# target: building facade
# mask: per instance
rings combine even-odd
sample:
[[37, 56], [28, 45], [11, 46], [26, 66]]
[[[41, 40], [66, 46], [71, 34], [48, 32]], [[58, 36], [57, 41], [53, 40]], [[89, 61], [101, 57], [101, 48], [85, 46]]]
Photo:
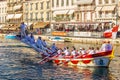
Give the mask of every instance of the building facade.
[[23, 20], [23, 13], [22, 15], [23, 11], [23, 6], [22, 5], [25, 0], [7, 0], [7, 15], [6, 19], [8, 24], [20, 24]]
[[0, 1], [0, 24], [5, 24], [6, 20], [7, 7], [7, 2], [5, 1]]
[[77, 5], [76, 14], [76, 21], [85, 22], [85, 23], [88, 22], [95, 22], [94, 18], [95, 20], [95, 10], [94, 12], [95, 8], [95, 0], [77, 0], [76, 5]]
[[27, 1], [23, 3], [23, 12], [24, 16], [23, 14], [23, 20], [28, 23], [43, 22], [41, 21], [45, 22], [49, 22], [50, 21], [51, 13], [50, 0], [27, 0]]

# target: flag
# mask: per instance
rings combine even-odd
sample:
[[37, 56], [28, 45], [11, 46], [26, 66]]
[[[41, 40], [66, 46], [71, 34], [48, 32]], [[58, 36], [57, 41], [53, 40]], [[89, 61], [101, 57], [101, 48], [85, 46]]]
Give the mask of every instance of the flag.
[[116, 25], [114, 26], [112, 26], [114, 27], [110, 29], [105, 31], [103, 34], [104, 37], [107, 38], [111, 38], [116, 39], [117, 34], [118, 30], [118, 27], [120, 26]]

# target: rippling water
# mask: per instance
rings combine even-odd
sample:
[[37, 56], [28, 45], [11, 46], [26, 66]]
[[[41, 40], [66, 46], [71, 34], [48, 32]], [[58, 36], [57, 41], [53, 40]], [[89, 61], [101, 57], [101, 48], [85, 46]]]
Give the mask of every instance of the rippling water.
[[[37, 58], [38, 54], [38, 53], [33, 50], [28, 46], [23, 44], [18, 41], [10, 40], [0, 42], [0, 80], [119, 80], [120, 69], [119, 67], [120, 63], [118, 64], [119, 57], [118, 53], [115, 58], [114, 60], [113, 58], [111, 65], [110, 63], [110, 68], [96, 68], [90, 67], [84, 68], [86, 67], [68, 66], [58, 66], [51, 63], [53, 62], [47, 63], [46, 63], [42, 65], [37, 64], [37, 61], [41, 59], [42, 58]], [[99, 45], [91, 45], [87, 44], [69, 43], [57, 43], [58, 48], [59, 47], [66, 46], [71, 46], [75, 45], [77, 48], [82, 47], [97, 46], [101, 46]], [[119, 49], [119, 47], [116, 47], [116, 49]]]

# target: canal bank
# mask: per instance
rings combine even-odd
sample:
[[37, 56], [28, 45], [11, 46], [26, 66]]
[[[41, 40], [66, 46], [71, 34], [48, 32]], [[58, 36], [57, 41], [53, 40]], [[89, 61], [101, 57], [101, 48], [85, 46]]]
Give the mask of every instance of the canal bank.
[[[70, 41], [74, 43], [78, 43], [91, 44], [102, 44], [102, 41], [107, 40], [108, 40], [112, 43], [110, 44], [119, 45], [120, 45], [120, 38], [115, 39], [101, 38], [92, 38], [78, 37], [61, 37], [59, 38], [65, 39], [67, 39], [65, 38], [72, 40]], [[43, 37], [41, 38], [47, 40], [48, 42], [49, 38], [53, 38], [57, 36], [53, 36], [39, 35], [35, 35], [35, 39], [36, 38], [39, 36]]]
[[[90, 44], [102, 44], [102, 41], [107, 40], [108, 40], [112, 43], [110, 44], [116, 45], [120, 45], [120, 38], [115, 39], [101, 38], [91, 38], [87, 37], [89, 38], [81, 37], [68, 37], [64, 36], [66, 37], [63, 36], [58, 36], [63, 39], [68, 39], [71, 41], [69, 42], [77, 43]], [[44, 35], [34, 35], [35, 39], [39, 38], [37, 37], [40, 36], [43, 38], [41, 39], [45, 39], [47, 41], [51, 38], [53, 38], [57, 36]], [[7, 34], [0, 34], [0, 38], [5, 38], [5, 35]]]

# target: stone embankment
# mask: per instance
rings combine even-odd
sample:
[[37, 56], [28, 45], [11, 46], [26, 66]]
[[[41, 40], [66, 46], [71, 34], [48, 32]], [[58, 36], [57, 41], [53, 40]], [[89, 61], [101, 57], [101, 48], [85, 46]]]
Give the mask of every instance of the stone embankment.
[[[60, 38], [65, 39], [66, 38], [71, 40], [71, 42], [81, 43], [88, 44], [102, 44], [102, 41], [107, 40], [109, 40], [112, 44], [116, 45], [120, 45], [120, 38], [114, 39], [100, 38], [88, 38], [74, 37], [62, 37]], [[35, 35], [36, 40], [38, 37], [39, 36], [43, 37], [41, 38], [44, 39], [47, 41], [50, 39], [48, 38], [52, 38], [56, 36], [51, 36], [41, 35]], [[6, 34], [0, 34], [0, 38], [4, 38]]]

